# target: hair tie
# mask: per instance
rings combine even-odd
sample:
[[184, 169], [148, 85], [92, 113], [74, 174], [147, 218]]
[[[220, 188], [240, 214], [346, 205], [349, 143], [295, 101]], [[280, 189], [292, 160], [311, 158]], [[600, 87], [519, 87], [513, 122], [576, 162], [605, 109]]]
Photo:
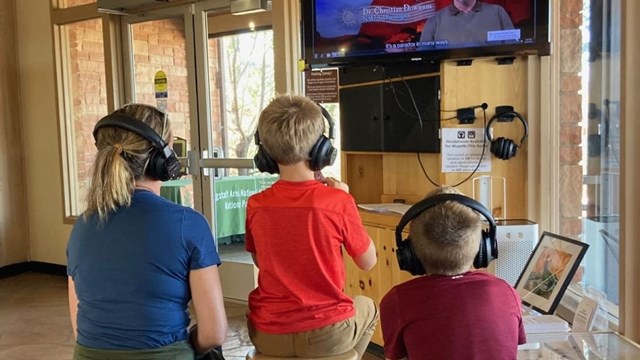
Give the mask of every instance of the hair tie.
[[116, 150], [118, 154], [121, 154], [123, 152], [123, 148], [121, 144], [116, 144], [112, 145]]

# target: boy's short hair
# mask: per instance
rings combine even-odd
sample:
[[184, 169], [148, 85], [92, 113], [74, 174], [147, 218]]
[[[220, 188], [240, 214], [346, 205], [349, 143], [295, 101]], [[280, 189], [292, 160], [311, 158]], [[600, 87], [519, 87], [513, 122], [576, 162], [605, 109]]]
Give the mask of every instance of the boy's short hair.
[[304, 96], [290, 95], [281, 95], [272, 100], [265, 109], [261, 112], [258, 123], [258, 129], [261, 146], [266, 153], [278, 164], [287, 165], [294, 164], [302, 161], [309, 160], [309, 154], [314, 144], [324, 132], [324, 121], [320, 107], [315, 102]]
[[[474, 259], [479, 250], [482, 227], [482, 216], [474, 210], [463, 204], [453, 201], [447, 201], [427, 209], [412, 220], [410, 226], [410, 239], [418, 260], [422, 263], [428, 274], [456, 275], [470, 270]], [[430, 192], [426, 198], [440, 194], [462, 194], [452, 187], [444, 186]]]

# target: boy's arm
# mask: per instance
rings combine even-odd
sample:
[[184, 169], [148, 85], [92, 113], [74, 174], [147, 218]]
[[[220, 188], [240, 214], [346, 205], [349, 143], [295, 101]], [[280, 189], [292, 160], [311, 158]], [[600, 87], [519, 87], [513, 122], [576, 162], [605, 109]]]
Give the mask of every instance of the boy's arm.
[[372, 240], [369, 238], [369, 245], [367, 249], [363, 254], [359, 256], [353, 257], [354, 262], [360, 269], [365, 270], [369, 270], [374, 267], [377, 262], [377, 256], [375, 247]]

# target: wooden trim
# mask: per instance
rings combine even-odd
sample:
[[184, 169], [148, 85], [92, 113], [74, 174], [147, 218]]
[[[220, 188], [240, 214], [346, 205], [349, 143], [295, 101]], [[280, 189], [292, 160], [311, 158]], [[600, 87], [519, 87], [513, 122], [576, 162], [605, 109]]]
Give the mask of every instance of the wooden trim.
[[536, 154], [541, 154], [541, 120], [542, 106], [541, 77], [542, 75], [540, 58], [536, 56], [528, 56], [527, 69], [528, 88], [527, 91], [527, 106], [529, 133], [527, 141], [527, 175], [525, 179], [526, 184], [525, 188], [526, 192], [525, 201], [527, 208], [525, 213], [527, 219], [540, 223], [541, 213], [541, 164], [540, 159]]
[[102, 15], [103, 37], [103, 44], [105, 52], [105, 71], [107, 91], [107, 103], [108, 111], [111, 112], [122, 105], [124, 100], [124, 91], [123, 87], [124, 81], [123, 68], [120, 17], [113, 15]]
[[620, 332], [626, 337], [635, 342], [640, 342], [640, 274], [640, 262], [638, 258], [640, 254], [640, 243], [637, 238], [640, 233], [640, 224], [638, 220], [640, 213], [640, 186], [636, 175], [640, 173], [640, 143], [637, 138], [640, 133], [640, 124], [635, 120], [640, 111], [640, 102], [636, 100], [640, 92], [640, 72], [636, 66], [640, 61], [640, 50], [634, 37], [637, 27], [637, 19], [640, 15], [640, 2], [634, 1], [622, 1], [621, 56], [621, 150], [620, 154], [621, 166], [620, 189], [620, 243], [621, 247], [620, 272]]
[[541, 57], [540, 84], [541, 99], [540, 104], [540, 147], [539, 156], [536, 160], [540, 161], [540, 188], [539, 205], [540, 212], [538, 221], [540, 228], [555, 232], [559, 231], [560, 210], [559, 201], [559, 179], [560, 175], [559, 154], [560, 104], [559, 100], [560, 90], [560, 43], [560, 2], [555, 0], [552, 4], [552, 51], [554, 55]]
[[248, 24], [253, 23], [254, 29], [271, 27], [272, 23], [272, 12], [270, 11], [244, 15], [218, 14], [212, 14], [207, 17], [207, 29], [209, 36], [231, 33], [240, 31], [244, 31], [250, 28]]
[[301, 57], [300, 45], [301, 43], [300, 38], [301, 34], [300, 27], [300, 5], [298, 0], [280, 0], [272, 2], [274, 47], [274, 62], [275, 88], [277, 94], [303, 94], [301, 78], [301, 72], [298, 65], [298, 61]]
[[51, 18], [52, 24], [57, 25], [64, 25], [66, 24], [99, 18], [101, 16], [98, 12], [97, 3], [93, 3], [89, 4], [60, 9], [52, 9], [51, 14]]
[[343, 85], [339, 86], [340, 89], [344, 89], [358, 87], [385, 84], [395, 82], [399, 82], [416, 79], [431, 77], [435, 77], [440, 76], [439, 72], [435, 73], [424, 74], [405, 76], [401, 78], [396, 77], [382, 80], [371, 81], [367, 82], [362, 82], [353, 84]]

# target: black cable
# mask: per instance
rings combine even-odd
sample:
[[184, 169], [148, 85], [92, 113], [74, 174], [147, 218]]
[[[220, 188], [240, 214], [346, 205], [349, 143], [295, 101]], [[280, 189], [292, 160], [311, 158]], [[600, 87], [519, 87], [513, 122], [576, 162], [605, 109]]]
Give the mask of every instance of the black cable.
[[425, 169], [420, 157], [420, 150], [419, 152], [420, 144], [420, 140], [423, 133], [423, 128], [421, 116], [416, 102], [412, 92], [410, 88], [404, 78], [400, 73], [399, 75], [401, 80], [407, 89], [415, 111], [417, 115], [420, 129], [420, 134], [417, 138], [417, 146], [416, 153], [419, 164], [425, 176], [430, 183], [436, 187], [440, 187], [440, 185], [433, 181]]
[[[431, 179], [422, 162], [419, 149], [420, 145], [420, 139], [423, 133], [423, 127], [421, 115], [412, 91], [404, 77], [400, 73], [398, 75], [405, 86], [415, 111], [415, 116], [402, 107], [397, 96], [395, 87], [391, 81], [389, 81], [394, 97], [399, 108], [404, 112], [413, 118], [417, 118], [420, 130], [420, 136], [418, 136], [418, 140], [416, 152], [417, 159], [423, 173], [427, 179], [433, 186], [438, 187], [442, 186]], [[451, 187], [456, 187], [468, 181], [477, 171], [480, 167], [485, 154], [487, 138], [483, 135], [483, 145], [481, 154], [478, 163], [470, 175], [460, 182]], [[470, 107], [473, 108], [482, 108], [484, 128], [486, 128], [487, 121], [486, 110], [488, 106], [485, 102], [480, 105]], [[386, 70], [383, 66], [383, 71], [385, 75], [385, 79], [388, 80], [389, 78], [386, 73]], [[447, 118], [441, 120], [452, 120], [458, 118], [456, 117]]]
[[[390, 87], [396, 103], [400, 110], [412, 118], [418, 119], [422, 122], [419, 116], [419, 112], [417, 112], [418, 116], [417, 116], [404, 108], [399, 100], [397, 92], [400, 92], [396, 88], [393, 81], [391, 81], [391, 77], [386, 73], [386, 67], [382, 66], [384, 77], [383, 84], [388, 84]], [[415, 104], [411, 89], [408, 86], [402, 75], [398, 73], [398, 75], [405, 84], [409, 92], [409, 95], [414, 103]], [[441, 120], [431, 120], [427, 119], [428, 122], [436, 122]], [[407, 94], [402, 93], [403, 96]], [[439, 109], [434, 109], [437, 111]]]
[[[464, 183], [470, 179], [477, 171], [481, 165], [483, 158], [485, 154], [486, 145], [487, 141], [487, 137], [483, 135], [483, 145], [481, 154], [478, 163], [472, 173], [466, 178], [460, 182], [452, 186], [452, 187], [456, 187]], [[483, 114], [484, 128], [486, 129], [487, 122], [486, 109], [486, 104], [483, 103], [480, 107], [482, 108]]]

